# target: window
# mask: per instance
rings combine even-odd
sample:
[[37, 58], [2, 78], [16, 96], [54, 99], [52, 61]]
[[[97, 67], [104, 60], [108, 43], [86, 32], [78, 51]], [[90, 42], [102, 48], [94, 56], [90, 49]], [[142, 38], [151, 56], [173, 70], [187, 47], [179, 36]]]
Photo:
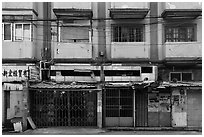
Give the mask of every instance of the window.
[[193, 80], [192, 77], [192, 73], [190, 72], [171, 72], [170, 75], [170, 81], [175, 81], [173, 80], [182, 81], [192, 81]]
[[113, 34], [112, 41], [115, 42], [143, 42], [144, 40], [144, 29], [142, 25], [138, 25], [140, 26], [113, 26]]
[[170, 26], [166, 27], [165, 32], [165, 41], [168, 42], [190, 42], [195, 41], [195, 37], [194, 30], [195, 32], [193, 25], [189, 26]]
[[29, 24], [15, 24], [15, 40], [18, 41], [24, 41], [31, 40], [31, 25]]
[[12, 40], [12, 25], [9, 23], [4, 23], [2, 27], [3, 27], [2, 31], [3, 29], [3, 40]]
[[89, 42], [89, 27], [77, 27], [79, 26], [73, 27], [68, 26], [64, 26], [60, 28], [60, 41], [63, 42]]
[[152, 69], [154, 68], [151, 67], [141, 67], [141, 73], [152, 73], [154, 71]]

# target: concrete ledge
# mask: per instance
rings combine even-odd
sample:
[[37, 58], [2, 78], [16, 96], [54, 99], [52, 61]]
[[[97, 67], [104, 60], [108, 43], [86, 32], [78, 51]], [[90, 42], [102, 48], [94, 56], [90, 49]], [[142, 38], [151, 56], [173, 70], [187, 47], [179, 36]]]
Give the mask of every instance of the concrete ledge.
[[197, 131], [202, 132], [202, 127], [134, 127], [136, 128], [132, 127], [107, 127], [104, 129], [108, 130], [117, 131]]

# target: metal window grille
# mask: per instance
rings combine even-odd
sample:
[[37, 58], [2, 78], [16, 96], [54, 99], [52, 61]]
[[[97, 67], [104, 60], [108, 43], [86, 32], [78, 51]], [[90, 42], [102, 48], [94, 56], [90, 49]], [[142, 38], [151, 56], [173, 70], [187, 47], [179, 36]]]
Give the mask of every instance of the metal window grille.
[[165, 41], [168, 42], [188, 42], [195, 41], [194, 31], [194, 27], [192, 26], [170, 26], [166, 27], [165, 37]]
[[143, 42], [144, 40], [144, 36], [143, 38], [144, 33], [143, 30], [144, 32], [144, 27], [141, 25], [137, 25], [139, 26], [113, 26], [112, 31], [113, 29], [112, 41], [115, 42]]

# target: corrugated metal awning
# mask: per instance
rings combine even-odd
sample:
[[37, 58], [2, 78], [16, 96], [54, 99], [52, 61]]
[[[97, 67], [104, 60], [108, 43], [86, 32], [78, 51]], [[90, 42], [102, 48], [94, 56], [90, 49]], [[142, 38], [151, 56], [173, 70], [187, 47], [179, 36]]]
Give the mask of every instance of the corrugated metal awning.
[[109, 82], [105, 84], [105, 87], [134, 87], [132, 88], [140, 87], [144, 88], [149, 86], [153, 83], [155, 82], [152, 81], [140, 81], [136, 82]]
[[97, 88], [96, 85], [90, 84], [77, 84], [79, 83], [75, 84], [77, 83], [72, 84], [74, 83], [66, 84], [59, 83], [49, 82], [40, 82], [42, 83], [33, 84], [35, 85], [30, 85], [29, 88], [36, 89], [95, 89]]
[[163, 82], [160, 86], [156, 87], [159, 88], [174, 87], [202, 87], [202, 82], [179, 82], [175, 83], [169, 82]]

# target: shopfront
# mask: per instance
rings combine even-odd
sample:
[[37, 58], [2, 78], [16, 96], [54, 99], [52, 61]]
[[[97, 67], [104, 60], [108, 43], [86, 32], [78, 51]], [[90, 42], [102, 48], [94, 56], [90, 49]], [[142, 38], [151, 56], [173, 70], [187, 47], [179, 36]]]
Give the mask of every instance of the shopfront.
[[37, 127], [43, 127], [64, 126], [97, 126], [97, 91], [95, 86], [83, 85], [78, 85], [54, 84], [43, 84], [42, 83], [35, 85], [31, 86], [29, 90], [30, 98], [30, 114], [33, 120]]

